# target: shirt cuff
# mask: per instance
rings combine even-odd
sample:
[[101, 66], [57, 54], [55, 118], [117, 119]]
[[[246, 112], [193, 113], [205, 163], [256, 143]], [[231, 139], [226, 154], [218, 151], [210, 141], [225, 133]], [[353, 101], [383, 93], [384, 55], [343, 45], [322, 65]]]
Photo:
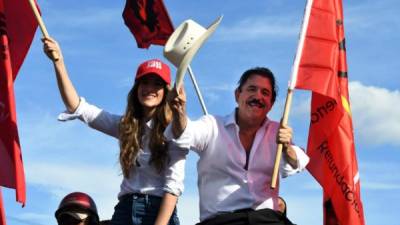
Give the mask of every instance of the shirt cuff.
[[182, 149], [186, 149], [186, 150], [190, 148], [191, 138], [191, 131], [190, 133], [191, 127], [191, 122], [189, 118], [187, 116], [187, 123], [186, 127], [183, 132], [178, 138], [174, 138], [174, 135], [172, 129], [172, 123], [170, 123], [167, 127], [164, 132], [164, 136], [167, 140], [168, 141], [173, 142], [177, 147]]
[[298, 146], [293, 146], [294, 151], [295, 150], [297, 158], [297, 163], [299, 172], [305, 169], [310, 160], [308, 156], [304, 151], [303, 149], [302, 149]]
[[78, 106], [77, 109], [73, 112], [72, 113], [66, 110], [58, 115], [58, 120], [61, 121], [65, 122], [66, 121], [73, 120], [79, 118], [82, 114], [84, 106], [88, 104], [85, 99], [86, 98], [80, 97], [80, 101]]
[[168, 193], [178, 197], [181, 196], [182, 192], [181, 190], [175, 189], [175, 190], [168, 187], [166, 187], [162, 189], [164, 190], [164, 191]]
[[297, 160], [297, 168], [294, 169], [287, 161], [282, 154], [282, 158], [283, 162], [281, 162], [281, 176], [284, 178], [300, 172], [304, 170], [309, 161], [309, 158], [303, 150], [299, 147], [295, 145], [292, 145], [292, 147], [296, 154]]

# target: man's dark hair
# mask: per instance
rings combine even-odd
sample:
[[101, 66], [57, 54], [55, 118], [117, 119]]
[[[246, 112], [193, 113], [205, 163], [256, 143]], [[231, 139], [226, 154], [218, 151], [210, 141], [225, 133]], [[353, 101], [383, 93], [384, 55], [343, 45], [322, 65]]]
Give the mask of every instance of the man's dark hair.
[[268, 68], [262, 67], [256, 67], [248, 70], [243, 73], [238, 82], [238, 85], [237, 90], [240, 91], [242, 87], [249, 78], [254, 75], [258, 75], [266, 78], [270, 81], [272, 89], [272, 96], [271, 100], [272, 104], [275, 102], [277, 94], [278, 88], [276, 84], [274, 75], [273, 74]]

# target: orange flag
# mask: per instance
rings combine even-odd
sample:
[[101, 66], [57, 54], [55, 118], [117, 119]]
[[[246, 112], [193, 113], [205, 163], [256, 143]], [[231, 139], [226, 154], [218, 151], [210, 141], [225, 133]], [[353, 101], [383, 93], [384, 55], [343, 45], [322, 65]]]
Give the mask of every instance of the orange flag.
[[365, 225], [364, 219], [363, 208], [360, 195], [360, 181], [357, 163], [348, 90], [348, 83], [346, 59], [342, 4], [342, 0], [315, 0], [308, 3], [309, 16], [305, 30], [303, 26], [304, 40], [299, 60], [298, 73], [294, 83], [295, 87], [312, 91], [311, 112], [311, 121], [309, 133], [307, 153], [311, 160], [307, 167], [309, 171], [322, 186], [324, 195], [324, 225], [331, 225], [337, 224], [344, 225]]
[[0, 94], [0, 186], [12, 188], [16, 189], [16, 198], [18, 202], [25, 204], [26, 197], [25, 190], [25, 181], [22, 157], [18, 134], [14, 90], [14, 81], [28, 51], [37, 27], [37, 23], [33, 13], [27, 0], [0, 0]]

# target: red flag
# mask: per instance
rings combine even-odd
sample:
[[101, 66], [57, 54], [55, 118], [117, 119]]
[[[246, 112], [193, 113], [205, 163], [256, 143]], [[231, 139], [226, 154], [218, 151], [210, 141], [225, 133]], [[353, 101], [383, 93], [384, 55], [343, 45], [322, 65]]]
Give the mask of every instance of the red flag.
[[305, 33], [305, 37], [299, 64], [297, 79], [295, 86], [300, 89], [312, 90], [311, 113], [311, 120], [308, 143], [308, 149], [307, 153], [311, 159], [307, 167], [310, 172], [323, 188], [324, 196], [324, 225], [338, 224], [343, 225], [365, 225], [360, 192], [360, 183], [354, 141], [352, 122], [349, 99], [343, 20], [342, 4], [341, 0], [314, 0], [311, 4], [310, 15]]
[[149, 48], [150, 44], [160, 45], [164, 45], [174, 30], [173, 25], [166, 9], [162, 0], [127, 0], [123, 13], [123, 17], [126, 25], [134, 36], [137, 42], [138, 48]]
[[17, 127], [16, 111], [13, 84], [18, 72], [27, 53], [37, 27], [37, 23], [31, 8], [27, 0], [0, 0], [0, 186], [3, 186], [16, 189], [16, 198], [18, 202], [25, 204], [26, 197], [25, 192], [25, 182], [23, 166]]
[[5, 212], [3, 207], [3, 203], [2, 196], [1, 187], [0, 190], [0, 225], [6, 225], [6, 221]]

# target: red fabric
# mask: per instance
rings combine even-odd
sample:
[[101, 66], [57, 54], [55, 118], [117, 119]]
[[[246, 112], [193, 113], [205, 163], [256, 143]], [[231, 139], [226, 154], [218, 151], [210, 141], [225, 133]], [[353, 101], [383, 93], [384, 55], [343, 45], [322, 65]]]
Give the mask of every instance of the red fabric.
[[[19, 70], [28, 51], [34, 36], [36, 30], [38, 25], [35, 17], [33, 13], [28, 0], [1, 0], [4, 4], [4, 9], [3, 13], [5, 14], [7, 26], [7, 35], [9, 39], [9, 46], [10, 50], [13, 79], [15, 79]], [[37, 6], [36, 0], [35, 1]]]
[[0, 0], [0, 97], [0, 186], [3, 186], [16, 189], [16, 198], [18, 202], [25, 204], [26, 197], [25, 190], [25, 181], [23, 165], [17, 127], [16, 110], [13, 84], [18, 72], [27, 53], [37, 27], [37, 23], [35, 19], [31, 8], [28, 1], [24, 0]]
[[342, 7], [342, 0], [314, 0], [312, 7], [309, 24], [307, 31], [296, 83], [296, 88], [310, 90], [312, 91], [311, 112], [311, 122], [310, 126], [307, 153], [311, 159], [307, 168], [323, 188], [324, 196], [324, 225], [338, 224], [343, 225], [365, 225], [362, 203], [360, 195], [360, 185], [354, 141], [352, 122], [349, 101], [346, 56], [344, 45], [344, 33]]
[[123, 17], [126, 25], [130, 30], [134, 36], [137, 42], [138, 48], [149, 48], [150, 44], [161, 45], [165, 45], [169, 37], [174, 31], [173, 25], [166, 9], [162, 0], [127, 0], [123, 13]]
[[2, 195], [1, 188], [0, 189], [0, 225], [6, 225], [6, 220], [5, 213], [3, 205]]

